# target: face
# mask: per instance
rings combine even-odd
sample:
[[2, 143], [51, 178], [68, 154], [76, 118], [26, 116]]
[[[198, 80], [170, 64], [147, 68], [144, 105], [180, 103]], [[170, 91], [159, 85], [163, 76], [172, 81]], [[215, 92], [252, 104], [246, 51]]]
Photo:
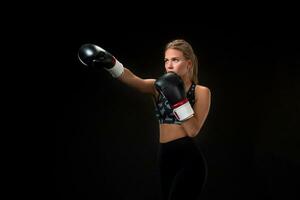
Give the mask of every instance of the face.
[[180, 77], [188, 76], [188, 72], [191, 67], [191, 61], [184, 58], [183, 53], [180, 51], [176, 49], [167, 49], [165, 52], [165, 60], [164, 58], [165, 68], [167, 72], [171, 72], [170, 71], [177, 73]]

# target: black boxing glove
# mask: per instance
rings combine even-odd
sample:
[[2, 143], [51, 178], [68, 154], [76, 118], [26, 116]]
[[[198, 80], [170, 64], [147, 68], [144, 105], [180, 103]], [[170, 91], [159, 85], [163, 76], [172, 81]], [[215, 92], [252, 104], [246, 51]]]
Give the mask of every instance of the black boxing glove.
[[184, 87], [184, 83], [181, 78], [180, 76], [173, 72], [169, 72], [158, 78], [155, 82], [155, 86], [158, 91], [159, 92], [164, 96], [165, 96], [168, 101], [169, 102], [175, 116], [179, 121], [184, 121], [194, 116], [194, 111], [191, 105], [186, 96], [186, 95]]
[[79, 49], [78, 53], [78, 57], [79, 59], [85, 66], [100, 69], [98, 68], [104, 69], [110, 72], [110, 73], [114, 78], [118, 78], [124, 72], [124, 68], [122, 64], [111, 54], [105, 50], [98, 46], [94, 44], [83, 44]]

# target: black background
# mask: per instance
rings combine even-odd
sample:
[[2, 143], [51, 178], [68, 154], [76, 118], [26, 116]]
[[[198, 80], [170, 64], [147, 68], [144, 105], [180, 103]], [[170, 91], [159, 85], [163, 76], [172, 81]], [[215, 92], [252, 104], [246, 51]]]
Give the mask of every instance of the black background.
[[201, 84], [210, 88], [212, 93], [211, 109], [206, 123], [197, 138], [207, 157], [209, 169], [208, 180], [202, 199], [217, 199], [221, 197], [228, 199], [273, 199], [277, 198], [292, 199], [298, 197], [299, 169], [299, 108], [300, 42], [297, 27], [292, 19], [268, 17], [254, 20], [251, 17], [245, 20], [236, 16], [232, 18], [221, 16], [217, 19], [195, 18], [191, 21], [185, 20], [171, 20], [167, 17], [157, 21], [150, 18], [138, 22], [139, 16], [124, 18], [120, 15], [118, 20], [113, 20], [110, 16], [74, 14], [70, 16], [62, 11], [62, 17], [52, 18], [45, 18], [42, 22], [34, 24], [34, 31], [24, 28], [19, 30], [22, 34], [11, 35], [22, 46], [21, 69], [13, 77], [20, 82], [9, 85], [19, 88], [8, 92], [18, 94], [18, 101], [14, 98], [11, 103], [17, 102], [22, 109], [16, 108], [11, 114], [18, 117], [22, 123], [14, 124], [13, 128], [30, 128], [25, 135], [21, 132], [21, 142], [26, 147], [16, 152], [24, 158], [13, 169], [18, 172], [19, 178], [11, 180], [12, 184], [26, 189], [25, 193], [32, 198], [45, 199], [159, 199], [159, 184], [157, 170], [158, 125], [154, 113], [151, 97], [137, 92], [114, 79], [105, 71], [95, 71], [84, 68], [77, 59], [77, 51], [82, 43], [95, 43], [110, 52], [127, 67], [142, 78], [156, 78], [163, 73], [163, 49], [165, 44], [172, 39], [182, 38], [191, 43], [199, 59], [199, 79]]

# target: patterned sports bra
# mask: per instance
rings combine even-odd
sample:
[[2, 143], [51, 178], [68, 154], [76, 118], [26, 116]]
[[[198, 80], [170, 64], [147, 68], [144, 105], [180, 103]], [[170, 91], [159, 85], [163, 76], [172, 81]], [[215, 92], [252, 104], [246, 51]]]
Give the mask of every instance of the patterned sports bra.
[[[163, 95], [159, 94], [157, 98], [154, 97], [155, 108], [155, 112], [156, 116], [157, 117], [160, 124], [181, 124], [181, 122], [176, 118], [170, 105], [168, 101]], [[192, 107], [194, 106], [195, 100], [195, 92], [196, 84], [194, 83], [192, 83], [187, 93], [187, 97]]]

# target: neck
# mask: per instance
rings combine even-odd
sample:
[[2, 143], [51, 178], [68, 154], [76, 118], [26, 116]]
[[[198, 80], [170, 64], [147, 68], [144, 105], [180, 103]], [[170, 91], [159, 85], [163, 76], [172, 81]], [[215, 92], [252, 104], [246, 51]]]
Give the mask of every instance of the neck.
[[187, 76], [183, 77], [183, 81], [185, 86], [185, 91], [189, 91], [188, 90], [190, 87], [192, 83], [192, 81], [188, 78], [190, 77]]

